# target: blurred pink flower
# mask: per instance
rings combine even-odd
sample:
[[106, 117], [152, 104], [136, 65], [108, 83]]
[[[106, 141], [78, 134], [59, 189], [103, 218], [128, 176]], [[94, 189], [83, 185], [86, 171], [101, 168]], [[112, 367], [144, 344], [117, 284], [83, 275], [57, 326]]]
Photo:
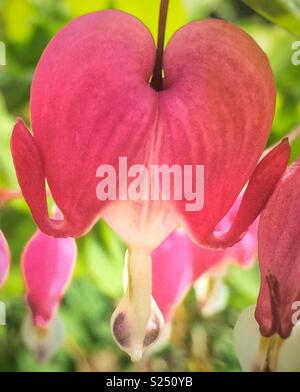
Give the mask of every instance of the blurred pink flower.
[[8, 274], [10, 263], [10, 254], [8, 245], [4, 235], [2, 231], [0, 231], [0, 286], [1, 288], [4, 284]]
[[[241, 241], [232, 247], [225, 250], [212, 250], [200, 247], [191, 241], [183, 229], [179, 229], [172, 233], [152, 254], [152, 272], [153, 276], [152, 289], [152, 293], [155, 300], [165, 319], [169, 319], [173, 308], [183, 297], [187, 291], [202, 275], [213, 267], [217, 266], [227, 261], [237, 263], [241, 266], [248, 266], [254, 259], [257, 252], [257, 233], [258, 219], [250, 226], [249, 230]], [[239, 198], [230, 211], [221, 222], [218, 229], [223, 231], [230, 227], [240, 204], [241, 198]]]
[[75, 240], [71, 238], [64, 238], [62, 239], [50, 237], [38, 230], [29, 241], [24, 250], [22, 258], [22, 266], [23, 274], [26, 286], [26, 299], [32, 314], [33, 323], [36, 327], [47, 328], [54, 316], [57, 308], [66, 289], [70, 281], [75, 263], [77, 251]]

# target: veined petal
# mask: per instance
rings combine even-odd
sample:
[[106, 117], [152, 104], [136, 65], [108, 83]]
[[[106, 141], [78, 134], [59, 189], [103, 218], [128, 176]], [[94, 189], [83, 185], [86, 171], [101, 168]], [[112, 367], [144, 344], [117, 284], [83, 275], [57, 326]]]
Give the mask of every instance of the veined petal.
[[[182, 220], [198, 244], [215, 248], [231, 245], [238, 241], [261, 210], [281, 174], [284, 159], [274, 175], [259, 181], [266, 165], [262, 163], [255, 169], [269, 134], [275, 108], [275, 83], [269, 63], [264, 53], [249, 36], [237, 27], [219, 20], [210, 20], [192, 23], [179, 30], [169, 42], [164, 59], [165, 86], [162, 92], [155, 92], [149, 84], [153, 69], [156, 50], [150, 32], [135, 18], [122, 12], [110, 10], [85, 15], [73, 21], [60, 31], [47, 47], [37, 67], [31, 89], [31, 114], [33, 135], [23, 130], [19, 122], [13, 134], [12, 151], [19, 181], [24, 195], [41, 230], [53, 236], [79, 236], [85, 233], [108, 207], [107, 200], [98, 200], [96, 196], [98, 181], [96, 174], [100, 165], [111, 165], [116, 170], [119, 158], [126, 156], [128, 167], [138, 164], [149, 166], [159, 164], [186, 166], [204, 165], [205, 173], [204, 185], [205, 195], [204, 206], [201, 211], [186, 211], [186, 200], [171, 200], [171, 211]], [[259, 193], [258, 201], [250, 208], [246, 196], [232, 230], [225, 237], [216, 239], [212, 233], [220, 221], [226, 214], [252, 174], [247, 194]], [[64, 216], [63, 222], [52, 223], [48, 218], [44, 185], [46, 179], [54, 199]], [[128, 234], [125, 239], [135, 237], [131, 232], [133, 219], [127, 219], [121, 229], [115, 221], [111, 225]], [[126, 180], [117, 171], [115, 189], [117, 195]], [[146, 202], [147, 208], [140, 208], [140, 203], [131, 203], [137, 212], [149, 211], [155, 204]], [[170, 233], [169, 227], [161, 236], [160, 242]], [[133, 244], [129, 241], [129, 245], [150, 247], [148, 243]], [[34, 167], [32, 178], [28, 174], [29, 167]], [[222, 61], [222, 72], [218, 71]]]
[[48, 236], [38, 230], [25, 247], [22, 259], [22, 266], [23, 274], [26, 286], [26, 299], [32, 313], [33, 324], [37, 327], [47, 328], [54, 316], [61, 299], [70, 281], [75, 263], [77, 250], [75, 240], [70, 238], [55, 238]]
[[299, 287], [300, 273], [300, 163], [299, 159], [289, 168], [279, 184], [262, 215], [260, 220], [258, 234], [258, 252], [261, 274], [261, 286], [255, 315], [260, 327], [262, 335], [266, 336], [270, 336], [277, 332], [283, 339], [290, 335], [293, 325], [293, 314], [295, 311], [293, 307], [293, 303], [300, 300], [300, 291]]
[[[31, 90], [31, 115], [33, 135], [26, 135], [19, 122], [16, 126], [12, 141], [12, 152], [18, 177], [23, 194], [33, 213], [35, 219], [42, 231], [55, 236], [78, 236], [84, 234], [95, 221], [107, 203], [97, 199], [96, 191], [99, 180], [96, 175], [98, 167], [102, 165], [111, 165], [117, 170], [119, 157], [128, 157], [128, 167], [135, 163], [144, 164], [147, 160], [156, 125], [157, 109], [157, 95], [148, 85], [154, 63], [155, 47], [152, 36], [145, 26], [134, 17], [119, 11], [109, 11], [91, 13], [74, 20], [58, 33], [45, 50], [36, 69]], [[64, 215], [65, 224], [57, 223], [58, 227], [48, 223], [43, 185], [46, 178], [54, 200]], [[29, 167], [34, 170], [33, 179], [28, 174]], [[119, 188], [119, 177], [117, 172], [117, 179], [116, 192]]]
[[[255, 168], [262, 153], [270, 131], [274, 113], [275, 101], [275, 85], [272, 71], [266, 56], [251, 37], [237, 27], [223, 21], [207, 20], [189, 24], [178, 31], [170, 41], [166, 49], [164, 66], [165, 74], [165, 89], [161, 94], [160, 119], [165, 132], [161, 134], [161, 149], [160, 156], [163, 163], [177, 162], [182, 165], [204, 165], [204, 206], [201, 211], [186, 211], [186, 200], [174, 202], [190, 232], [199, 244], [211, 247], [225, 247], [237, 241], [260, 212], [263, 205], [275, 186], [270, 179], [276, 177], [277, 181], [285, 168], [279, 167], [274, 174], [270, 171], [265, 173], [265, 162]], [[227, 238], [215, 240], [208, 237], [231, 207], [247, 181], [252, 176], [248, 190], [259, 199], [250, 210], [248, 203], [244, 204], [242, 215]], [[259, 183], [263, 173], [271, 177]]]
[[4, 284], [6, 280], [8, 274], [10, 263], [10, 254], [8, 245], [6, 240], [2, 231], [0, 231], [0, 286], [1, 288]]

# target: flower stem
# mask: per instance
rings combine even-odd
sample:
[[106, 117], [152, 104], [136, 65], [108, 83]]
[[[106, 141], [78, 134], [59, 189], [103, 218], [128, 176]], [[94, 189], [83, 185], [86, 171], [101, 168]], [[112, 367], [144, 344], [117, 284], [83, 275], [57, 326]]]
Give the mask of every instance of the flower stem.
[[152, 77], [151, 84], [150, 82], [151, 87], [157, 91], [163, 90], [163, 56], [164, 50], [165, 34], [167, 18], [169, 2], [169, 0], [161, 0], [160, 9], [159, 19], [158, 36], [157, 42], [156, 59]]

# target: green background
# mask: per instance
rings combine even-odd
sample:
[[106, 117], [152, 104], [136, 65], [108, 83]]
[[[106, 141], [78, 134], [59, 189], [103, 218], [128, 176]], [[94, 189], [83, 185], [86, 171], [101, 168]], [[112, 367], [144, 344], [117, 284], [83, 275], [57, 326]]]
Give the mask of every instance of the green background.
[[[231, 266], [225, 279], [230, 291], [229, 303], [223, 311], [209, 318], [203, 317], [192, 288], [183, 302], [177, 307], [171, 326], [171, 336], [169, 342], [160, 347], [137, 364], [133, 364], [115, 345], [111, 337], [109, 323], [112, 312], [122, 293], [122, 272], [124, 245], [101, 220], [86, 237], [78, 240], [79, 254], [74, 277], [59, 312], [67, 330], [67, 334], [64, 346], [49, 363], [40, 364], [22, 343], [20, 329], [27, 311], [24, 302], [24, 287], [20, 271], [20, 255], [25, 243], [36, 229], [27, 206], [21, 199], [1, 206], [1, 227], [7, 238], [12, 252], [12, 266], [7, 284], [0, 292], [0, 299], [7, 304], [7, 327], [0, 326], [0, 371], [63, 371], [78, 370], [94, 371], [109, 370], [233, 371], [241, 369], [234, 354], [231, 339], [232, 329], [242, 309], [255, 302], [259, 285], [259, 273], [256, 263], [250, 271]], [[79, 0], [0, 0], [0, 40], [6, 44], [7, 65], [0, 68], [0, 187], [18, 188], [10, 154], [9, 142], [13, 124], [18, 115], [29, 121], [29, 90], [34, 69], [43, 50], [55, 33], [71, 19], [88, 12], [113, 7], [127, 11], [141, 19], [151, 30], [156, 37], [159, 0], [117, 0], [113, 1]], [[223, 18], [239, 25], [253, 36], [269, 56], [276, 79], [278, 91], [277, 108], [269, 144], [276, 142], [300, 123], [300, 66], [293, 65], [291, 61], [293, 41], [300, 40], [300, 5], [298, 0], [291, 1], [185, 0], [171, 0], [167, 31], [167, 40], [181, 26], [192, 20], [210, 17]], [[297, 139], [292, 146], [292, 159], [300, 155], [300, 143]]]

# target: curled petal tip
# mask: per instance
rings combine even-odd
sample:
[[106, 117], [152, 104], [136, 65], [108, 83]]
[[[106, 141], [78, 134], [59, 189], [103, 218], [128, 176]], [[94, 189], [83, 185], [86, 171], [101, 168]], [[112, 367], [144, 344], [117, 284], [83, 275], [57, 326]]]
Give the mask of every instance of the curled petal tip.
[[33, 217], [41, 230], [48, 235], [56, 237], [66, 237], [79, 235], [76, 225], [72, 228], [66, 219], [60, 220], [50, 219], [48, 213], [44, 167], [43, 160], [35, 141], [34, 137], [26, 126], [23, 120], [18, 118], [14, 127], [11, 139], [11, 149], [18, 180], [24, 197], [31, 210]]
[[290, 147], [288, 139], [286, 137], [282, 142], [271, 150], [258, 164], [250, 179], [242, 200], [241, 204], [231, 227], [228, 232], [223, 235], [218, 237], [213, 233], [208, 236], [207, 241], [208, 246], [219, 248], [224, 248], [232, 246], [243, 238], [249, 227], [263, 210], [274, 192], [287, 167], [290, 154]]

